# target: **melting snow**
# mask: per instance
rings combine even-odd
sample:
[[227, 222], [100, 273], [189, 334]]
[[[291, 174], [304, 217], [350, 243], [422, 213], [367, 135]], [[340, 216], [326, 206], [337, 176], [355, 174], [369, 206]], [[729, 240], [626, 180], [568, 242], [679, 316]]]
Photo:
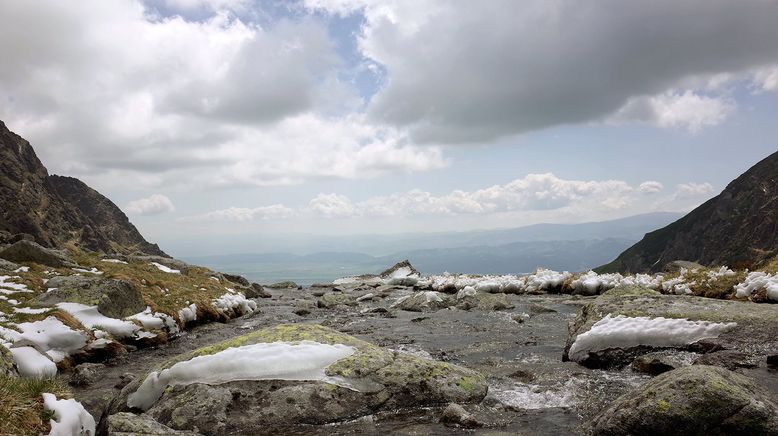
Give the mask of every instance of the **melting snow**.
[[767, 292], [767, 298], [772, 301], [778, 301], [778, 274], [769, 274], [762, 272], [750, 272], [744, 281], [744, 282], [735, 286], [736, 296], [742, 298], [751, 296], [756, 291], [763, 289]]
[[213, 304], [217, 311], [223, 314], [230, 311], [246, 314], [253, 313], [257, 306], [256, 302], [246, 299], [243, 293], [227, 293], [213, 300]]
[[162, 264], [155, 262], [151, 262], [151, 264], [163, 272], [175, 274], [180, 274], [180, 270], [173, 269], [166, 266]]
[[132, 337], [139, 328], [138, 326], [131, 322], [105, 316], [98, 311], [97, 306], [89, 306], [77, 303], [57, 303], [57, 307], [67, 312], [88, 328], [99, 328], [108, 332], [116, 338]]
[[137, 391], [128, 397], [127, 406], [147, 410], [160, 398], [166, 386], [185, 385], [196, 383], [218, 384], [239, 380], [263, 380], [270, 379], [293, 380], [329, 380], [324, 371], [330, 365], [353, 354], [355, 348], [341, 344], [331, 345], [308, 341], [303, 341], [298, 343], [278, 342], [257, 344], [231, 348], [211, 355], [194, 357], [190, 360], [177, 363], [170, 368], [149, 374]]
[[54, 418], [50, 420], [51, 428], [49, 436], [90, 436], [94, 435], [96, 426], [94, 418], [89, 414], [79, 402], [73, 399], [67, 399], [57, 400], [55, 395], [50, 393], [43, 393], [42, 395], [45, 409], [54, 412]]
[[22, 377], [48, 378], [56, 376], [57, 371], [57, 367], [55, 363], [32, 347], [28, 346], [22, 347], [13, 347], [9, 349], [13, 357], [19, 373]]
[[628, 348], [643, 345], [657, 347], [676, 347], [685, 346], [705, 338], [713, 338], [726, 331], [736, 326], [736, 323], [716, 323], [704, 321], [692, 321], [685, 319], [656, 318], [640, 317], [613, 316], [609, 314], [593, 325], [589, 331], [578, 335], [569, 351], [569, 358], [574, 361], [581, 361], [590, 352], [614, 348]]

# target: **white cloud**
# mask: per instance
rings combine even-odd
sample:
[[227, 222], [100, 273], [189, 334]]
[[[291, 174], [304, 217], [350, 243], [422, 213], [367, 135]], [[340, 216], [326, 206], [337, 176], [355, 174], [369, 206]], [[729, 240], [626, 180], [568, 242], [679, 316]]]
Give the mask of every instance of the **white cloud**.
[[155, 215], [175, 211], [175, 208], [172, 202], [167, 196], [160, 194], [154, 194], [148, 197], [132, 201], [126, 205], [126, 211], [132, 214], [145, 215]]
[[755, 72], [754, 77], [754, 81], [761, 90], [770, 91], [778, 91], [778, 65], [774, 65], [769, 67], [761, 69]]
[[180, 220], [186, 222], [211, 222], [226, 221], [230, 222], [263, 221], [285, 219], [293, 216], [294, 210], [280, 204], [252, 208], [231, 207], [226, 209], [212, 211], [201, 215], [181, 218]]
[[356, 210], [350, 199], [342, 195], [333, 193], [329, 194], [325, 194], [321, 193], [309, 202], [309, 210], [310, 210], [317, 215], [327, 218], [332, 218], [347, 217], [355, 215]]
[[638, 188], [638, 191], [645, 194], [654, 194], [659, 192], [664, 189], [664, 185], [657, 181], [647, 181], [640, 184]]
[[[365, 18], [358, 44], [363, 56], [387, 68], [387, 81], [369, 105], [370, 114], [376, 119], [409, 128], [416, 140], [431, 142], [482, 142], [508, 135], [559, 125], [604, 120], [638, 96], [657, 96], [650, 102], [660, 127], [682, 126], [693, 131], [723, 121], [730, 106], [716, 97], [684, 92], [691, 76], [716, 88], [725, 79], [778, 61], [778, 9], [771, 1], [687, 0], [663, 0], [628, 4], [615, 0], [580, 3], [572, 0], [497, 0], [486, 2], [335, 0], [306, 0], [307, 7], [336, 14], [363, 13]], [[680, 87], [682, 91], [668, 95], [664, 94]]]
[[688, 90], [683, 92], [671, 91], [658, 95], [649, 97], [638, 97], [630, 99], [625, 106], [609, 119], [614, 122], [637, 121], [648, 122], [663, 128], [681, 127], [695, 134], [705, 127], [717, 125], [723, 122], [735, 109], [735, 103], [727, 97], [710, 97]]
[[677, 199], [681, 199], [705, 196], [707, 196], [714, 193], [714, 187], [709, 183], [695, 183], [691, 182], [677, 185], [676, 190], [674, 197]]

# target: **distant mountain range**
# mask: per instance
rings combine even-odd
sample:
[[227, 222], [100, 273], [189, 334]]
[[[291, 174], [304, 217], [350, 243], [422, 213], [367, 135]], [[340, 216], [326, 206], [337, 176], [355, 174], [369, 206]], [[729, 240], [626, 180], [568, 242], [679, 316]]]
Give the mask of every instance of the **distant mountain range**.
[[[577, 224], [539, 224], [511, 229], [388, 236], [347, 236], [333, 239], [329, 245], [336, 249], [308, 254], [274, 253], [254, 253], [190, 257], [183, 258], [193, 263], [205, 265], [212, 268], [242, 275], [259, 282], [294, 280], [301, 284], [330, 281], [344, 275], [379, 272], [399, 260], [407, 259], [424, 274], [437, 274], [445, 271], [484, 274], [526, 273], [542, 267], [560, 270], [581, 271], [603, 264], [642, 237], [645, 233], [678, 219], [681, 215], [676, 213], [652, 213], [608, 221]], [[388, 254], [370, 254], [386, 253], [389, 248], [395, 248]]]

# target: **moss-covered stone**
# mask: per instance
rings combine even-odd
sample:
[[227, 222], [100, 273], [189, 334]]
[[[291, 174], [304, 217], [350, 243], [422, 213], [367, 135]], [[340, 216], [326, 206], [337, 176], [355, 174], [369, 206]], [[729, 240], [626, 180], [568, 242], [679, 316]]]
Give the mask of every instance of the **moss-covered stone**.
[[694, 365], [662, 374], [639, 388], [622, 396], [592, 420], [588, 425], [589, 432], [595, 435], [653, 434], [722, 435], [778, 435], [778, 407], [771, 396], [757, 387], [746, 377], [722, 368], [699, 365]]

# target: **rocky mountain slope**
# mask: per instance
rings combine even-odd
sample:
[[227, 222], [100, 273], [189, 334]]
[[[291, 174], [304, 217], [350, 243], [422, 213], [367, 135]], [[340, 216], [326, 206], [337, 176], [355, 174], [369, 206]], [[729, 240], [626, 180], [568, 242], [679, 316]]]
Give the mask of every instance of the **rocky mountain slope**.
[[614, 261], [599, 268], [600, 272], [633, 272], [658, 271], [667, 263], [676, 260], [694, 261], [706, 265], [728, 265], [736, 268], [753, 267], [759, 265], [778, 254], [778, 151], [755, 165], [728, 185], [722, 193], [708, 201], [677, 221], [663, 228], [647, 234], [642, 240], [624, 252]]
[[0, 120], [0, 243], [14, 234], [30, 234], [39, 244], [50, 247], [62, 247], [70, 245], [98, 252], [127, 254], [138, 252], [154, 255], [166, 255], [157, 245], [147, 242], [121, 210], [108, 199], [78, 180], [73, 178], [50, 175], [35, 153], [29, 142], [12, 132]]

